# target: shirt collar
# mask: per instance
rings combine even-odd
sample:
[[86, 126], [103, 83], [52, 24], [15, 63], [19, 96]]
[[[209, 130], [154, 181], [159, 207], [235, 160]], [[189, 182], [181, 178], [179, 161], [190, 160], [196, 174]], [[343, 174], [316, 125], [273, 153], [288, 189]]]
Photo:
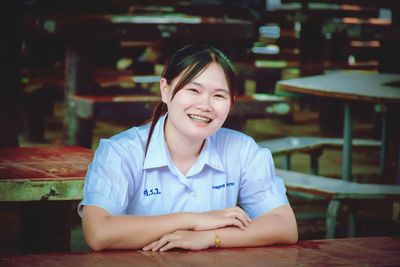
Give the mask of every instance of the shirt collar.
[[157, 168], [169, 165], [169, 156], [166, 145], [164, 135], [164, 126], [166, 115], [160, 117], [155, 126], [153, 132], [144, 161], [143, 169]]
[[186, 176], [192, 176], [197, 174], [201, 172], [205, 165], [206, 165], [216, 170], [223, 172], [225, 172], [222, 162], [216, 148], [213, 136], [207, 138], [204, 144], [201, 152], [198, 159], [191, 169], [189, 171]]
[[[146, 156], [144, 162], [143, 169], [157, 168], [161, 167], [168, 166], [172, 164], [167, 146], [165, 140], [164, 132], [164, 128], [165, 120], [167, 115], [163, 115], [158, 121], [154, 129], [152, 137], [149, 144]], [[212, 168], [219, 171], [225, 172], [221, 159], [218, 152], [216, 148], [215, 139], [215, 135], [207, 138], [198, 159], [194, 165], [189, 171], [186, 176], [191, 176], [201, 172], [205, 165], [207, 165]]]

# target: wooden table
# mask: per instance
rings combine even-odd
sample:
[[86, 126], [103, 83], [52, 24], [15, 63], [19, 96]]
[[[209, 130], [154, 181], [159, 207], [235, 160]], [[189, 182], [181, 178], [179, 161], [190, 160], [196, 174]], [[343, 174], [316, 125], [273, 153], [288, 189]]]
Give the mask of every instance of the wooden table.
[[70, 239], [71, 201], [83, 199], [82, 193], [87, 167], [91, 160], [93, 155], [91, 150], [79, 147], [23, 147], [19, 148], [0, 148], [0, 201], [5, 205], [10, 202], [18, 203], [21, 219], [21, 227], [20, 231], [21, 241], [21, 251], [30, 252], [69, 251]]
[[281, 81], [277, 83], [277, 90], [307, 94], [338, 99], [344, 103], [344, 120], [343, 135], [344, 143], [343, 150], [342, 179], [347, 180], [351, 179], [352, 128], [353, 128], [351, 105], [358, 101], [369, 102], [379, 104], [387, 111], [383, 113], [383, 125], [381, 153], [381, 175], [387, 180], [394, 180], [400, 184], [400, 159], [399, 155], [400, 135], [400, 124], [397, 122], [400, 114], [399, 106], [400, 100], [400, 75], [366, 72], [339, 71], [326, 74]]
[[315, 266], [400, 266], [400, 237], [372, 237], [370, 238], [359, 238], [301, 241], [297, 245], [283, 246], [275, 246], [255, 248], [213, 249], [202, 251], [175, 251], [165, 252], [119, 251], [76, 253], [63, 253], [17, 256], [6, 256], [0, 257], [0, 265], [12, 267], [21, 266], [72, 266], [76, 267], [83, 266], [196, 266]]

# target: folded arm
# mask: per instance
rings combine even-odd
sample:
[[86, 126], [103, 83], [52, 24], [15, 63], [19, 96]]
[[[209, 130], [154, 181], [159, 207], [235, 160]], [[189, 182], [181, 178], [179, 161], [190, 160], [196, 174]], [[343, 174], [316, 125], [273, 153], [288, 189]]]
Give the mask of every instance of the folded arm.
[[151, 243], [144, 248], [144, 250], [165, 251], [174, 248], [180, 248], [194, 250], [204, 249], [215, 246], [215, 235], [217, 234], [221, 241], [220, 247], [250, 247], [263, 246], [275, 244], [292, 244], [297, 242], [298, 238], [297, 226], [294, 214], [290, 206], [285, 205], [268, 212], [256, 219], [243, 231], [234, 227], [226, 227], [214, 230], [200, 231], [190, 231], [180, 230], [170, 234], [165, 235], [161, 239]]
[[296, 220], [292, 209], [289, 205], [285, 205], [272, 210], [272, 211], [266, 213], [253, 221], [245, 231], [237, 231], [237, 229], [230, 227], [216, 230], [221, 240], [221, 247], [248, 247], [263, 246], [275, 244], [292, 244], [297, 242], [298, 238], [298, 233]]
[[239, 229], [243, 229], [249, 225], [250, 220], [245, 212], [237, 207], [216, 211], [201, 213], [186, 212], [155, 216], [139, 216], [133, 215], [113, 216], [104, 209], [94, 206], [83, 206], [82, 224], [84, 236], [87, 243], [93, 250], [116, 249], [140, 249], [152, 242], [158, 240], [167, 234], [180, 230], [203, 231], [231, 226]]

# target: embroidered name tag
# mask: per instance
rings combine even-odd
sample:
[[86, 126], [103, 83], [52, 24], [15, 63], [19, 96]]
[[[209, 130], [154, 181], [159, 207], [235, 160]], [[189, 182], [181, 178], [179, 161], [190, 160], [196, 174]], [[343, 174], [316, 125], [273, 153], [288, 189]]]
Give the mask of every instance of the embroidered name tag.
[[146, 189], [142, 192], [145, 194], [143, 195], [147, 197], [148, 196], [156, 195], [160, 195], [162, 194], [160, 190], [157, 188], [153, 188], [155, 189]]
[[219, 190], [226, 187], [232, 186], [236, 183], [232, 182], [230, 183], [225, 183], [220, 185], [212, 186], [212, 189], [216, 189]]

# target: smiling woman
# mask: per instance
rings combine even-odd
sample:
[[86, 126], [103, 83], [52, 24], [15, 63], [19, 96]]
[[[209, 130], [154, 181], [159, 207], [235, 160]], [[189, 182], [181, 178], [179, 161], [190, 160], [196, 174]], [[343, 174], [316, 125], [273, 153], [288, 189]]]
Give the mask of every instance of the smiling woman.
[[108, 139], [101, 140], [92, 163], [89, 167], [85, 182], [84, 197], [78, 208], [82, 221], [85, 239], [93, 250], [114, 249], [138, 249], [164, 251], [175, 248], [195, 250], [219, 247], [243, 247], [295, 243], [298, 237], [295, 218], [286, 196], [286, 189], [281, 179], [275, 175], [275, 170], [270, 151], [259, 147], [252, 138], [242, 133], [221, 127], [233, 106], [236, 92], [234, 68], [229, 59], [213, 46], [196, 44], [185, 47], [177, 51], [167, 62], [160, 81], [161, 101], [156, 108], [151, 123], [138, 127], [134, 127]]

